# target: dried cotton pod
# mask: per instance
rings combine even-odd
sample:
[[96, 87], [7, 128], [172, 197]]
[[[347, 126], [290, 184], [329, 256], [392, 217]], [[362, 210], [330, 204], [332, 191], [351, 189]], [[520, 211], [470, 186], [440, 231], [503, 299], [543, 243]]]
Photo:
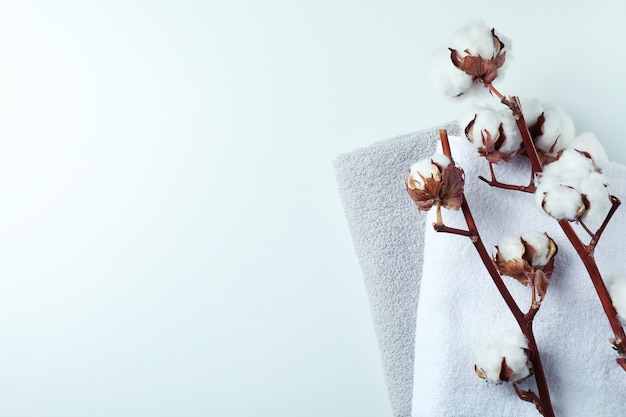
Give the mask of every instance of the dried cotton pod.
[[547, 234], [539, 232], [529, 232], [517, 237], [505, 237], [496, 246], [496, 253], [493, 258], [496, 267], [501, 275], [510, 276], [525, 285], [533, 285], [542, 299], [545, 296], [554, 268], [554, 260], [558, 250], [556, 243]]
[[442, 154], [436, 154], [431, 157], [419, 161], [412, 166], [409, 171], [409, 175], [406, 181], [407, 192], [416, 204], [420, 210], [430, 210], [432, 206], [438, 203], [442, 206], [449, 209], [456, 210], [460, 208], [463, 201], [464, 179], [464, 172], [457, 166], [446, 156]]
[[485, 84], [489, 84], [497, 78], [499, 69], [504, 65], [506, 58], [506, 45], [495, 32], [495, 28], [490, 30], [484, 22], [478, 21], [472, 21], [461, 30], [457, 36], [457, 41], [455, 46], [450, 48], [450, 57], [453, 65], [469, 75], [474, 83], [479, 82]]
[[594, 222], [601, 218], [611, 204], [610, 196], [607, 188], [608, 182], [604, 176], [599, 172], [599, 166], [604, 166], [608, 163], [604, 150], [594, 137], [581, 135], [573, 144], [582, 150], [571, 148], [562, 151], [558, 159], [545, 166], [543, 171], [536, 179], [537, 188], [535, 194], [536, 203], [545, 213], [559, 220], [577, 221], [583, 219], [587, 221]]
[[476, 106], [469, 114], [458, 122], [464, 130], [465, 135], [468, 140], [476, 148], [480, 155], [484, 157], [491, 163], [499, 163], [501, 160], [508, 161], [512, 158], [521, 150], [522, 138], [517, 128], [516, 123], [511, 113], [507, 110], [498, 112], [487, 106]]
[[500, 384], [504, 382], [509, 382], [513, 383], [518, 382], [526, 378], [532, 374], [532, 366], [529, 358], [530, 352], [526, 338], [522, 333], [515, 333], [500, 335], [483, 343], [476, 348], [475, 352], [475, 361], [474, 370], [479, 377], [490, 383]]
[[472, 20], [457, 32], [447, 46], [448, 50], [442, 49], [434, 53], [430, 74], [435, 85], [443, 94], [454, 97], [465, 96], [473, 87], [491, 83], [501, 71], [506, 59], [506, 55], [509, 48], [509, 41], [489, 27], [481, 20]]

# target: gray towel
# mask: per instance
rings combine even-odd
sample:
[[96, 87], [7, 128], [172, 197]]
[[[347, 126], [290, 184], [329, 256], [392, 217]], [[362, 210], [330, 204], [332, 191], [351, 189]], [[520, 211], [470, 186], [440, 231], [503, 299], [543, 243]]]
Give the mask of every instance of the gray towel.
[[[438, 129], [445, 128], [452, 135], [458, 135], [458, 125], [454, 122], [442, 126], [398, 137], [341, 155], [335, 161], [336, 176], [355, 250], [362, 270], [378, 341], [391, 404], [395, 417], [410, 417], [413, 383], [416, 311], [423, 259], [423, 244], [425, 217], [418, 211], [406, 192], [404, 182], [410, 166], [418, 160], [434, 153], [439, 139]], [[413, 251], [406, 251], [406, 247], [412, 247]], [[410, 230], [405, 230], [407, 224], [411, 226]]]

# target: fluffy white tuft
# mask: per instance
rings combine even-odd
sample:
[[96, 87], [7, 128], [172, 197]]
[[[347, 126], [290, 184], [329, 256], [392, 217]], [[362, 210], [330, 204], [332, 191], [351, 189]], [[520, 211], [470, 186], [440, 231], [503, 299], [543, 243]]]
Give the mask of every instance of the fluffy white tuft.
[[440, 48], [432, 55], [430, 74], [430, 79], [438, 91], [446, 96], [455, 97], [459, 96], [467, 92], [473, 85], [472, 77], [467, 74], [453, 65], [450, 56], [450, 51], [444, 48]]
[[544, 114], [545, 120], [542, 129], [542, 134], [535, 138], [536, 147], [546, 154], [551, 155], [555, 155], [561, 150], [565, 149], [572, 143], [575, 138], [575, 126], [571, 117], [559, 105], [553, 105], [549, 106], [544, 106]]
[[581, 181], [580, 186], [580, 191], [587, 199], [589, 206], [585, 212], [583, 217], [586, 221], [595, 222], [604, 218], [611, 204], [609, 193], [607, 187], [607, 180], [603, 175], [597, 172], [592, 172], [587, 178]]
[[505, 154], [510, 154], [519, 150], [522, 145], [523, 140], [516, 123], [514, 116], [509, 109], [504, 109], [498, 112], [504, 133], [507, 139], [499, 150], [499, 151]]
[[545, 233], [537, 232], [527, 232], [520, 237], [536, 250], [534, 258], [531, 262], [532, 266], [544, 266], [548, 263], [549, 259], [547, 257], [550, 251], [550, 240]]
[[571, 148], [589, 155], [598, 169], [602, 169], [608, 165], [609, 159], [603, 146], [595, 135], [590, 132], [585, 132], [577, 136], [570, 146]]
[[476, 368], [483, 372], [488, 382], [499, 384], [503, 382], [500, 378], [502, 359], [505, 358], [507, 366], [512, 369], [514, 373], [511, 382], [515, 382], [527, 377], [531, 374], [528, 358], [524, 350], [528, 345], [525, 336], [521, 333], [508, 334], [500, 335], [478, 346], [475, 351], [475, 360]]
[[463, 132], [469, 124], [477, 115], [481, 111], [488, 106], [482, 106], [477, 104], [473, 104], [457, 121], [462, 132]]
[[[536, 202], [546, 213], [558, 219], [574, 220], [580, 216], [581, 204], [586, 203], [587, 207], [582, 216], [587, 222], [594, 222], [601, 218], [606, 212], [611, 203], [607, 187], [608, 183], [605, 177], [597, 170], [593, 160], [587, 156], [589, 152], [570, 148], [563, 151], [559, 159], [545, 166], [543, 171], [537, 178]], [[591, 145], [592, 151], [599, 152], [592, 140], [586, 143]]]
[[468, 121], [475, 120], [471, 133], [468, 138], [475, 147], [480, 149], [484, 147], [483, 137], [487, 137], [488, 134], [494, 139], [499, 133], [500, 125], [501, 123], [499, 114], [492, 107], [484, 105], [486, 106], [474, 106], [474, 117]]
[[521, 259], [524, 252], [524, 248], [523, 244], [518, 236], [508, 236], [503, 238], [499, 241], [497, 245], [498, 251], [502, 259], [506, 261], [516, 259]]
[[449, 165], [451, 161], [449, 157], [441, 153], [436, 153], [431, 156], [430, 160], [434, 163], [441, 165], [441, 167], [445, 169]]
[[437, 153], [432, 156], [421, 160], [412, 165], [409, 171], [409, 175], [414, 181], [417, 188], [422, 189], [424, 188], [424, 178], [432, 178], [439, 179], [440, 173], [440, 169], [433, 163], [436, 163], [442, 166], [442, 168], [446, 168], [451, 161], [448, 157], [439, 153]]
[[578, 181], [586, 177], [595, 170], [593, 161], [582, 153], [574, 149], [565, 149], [562, 153], [558, 160], [546, 165], [543, 171], [543, 176], [549, 176], [554, 177], [566, 182], [571, 180]]
[[524, 116], [525, 122], [528, 127], [533, 126], [537, 121], [540, 115], [544, 112], [544, 108], [542, 104], [536, 99], [521, 99], [521, 105]]
[[461, 55], [467, 55], [465, 51], [469, 52], [469, 55], [476, 56], [480, 56], [486, 59], [490, 59], [494, 57], [496, 53], [490, 27], [483, 21], [478, 19], [474, 19], [465, 24], [461, 29], [456, 32], [450, 44], [450, 48], [457, 50]]
[[608, 275], [605, 280], [606, 284], [614, 306], [618, 312], [618, 316], [621, 321], [623, 325], [626, 325], [626, 275]]
[[579, 192], [574, 188], [560, 184], [559, 182], [549, 178], [546, 181], [543, 177], [535, 193], [536, 202], [541, 209], [549, 215], [557, 219], [576, 220], [579, 216], [582, 203], [582, 198]]
[[[443, 94], [452, 97], [466, 97], [477, 91], [487, 91], [472, 81], [472, 77], [454, 66], [451, 60], [449, 48], [456, 50], [462, 56], [471, 55], [491, 59], [496, 55], [496, 51], [490, 27], [484, 22], [480, 20], [472, 20], [455, 33], [451, 41], [444, 47], [439, 48], [433, 53], [431, 61], [430, 77], [437, 90]], [[504, 45], [503, 50], [510, 54], [510, 40], [497, 32], [498, 37]], [[506, 65], [498, 69], [498, 75], [501, 77]]]

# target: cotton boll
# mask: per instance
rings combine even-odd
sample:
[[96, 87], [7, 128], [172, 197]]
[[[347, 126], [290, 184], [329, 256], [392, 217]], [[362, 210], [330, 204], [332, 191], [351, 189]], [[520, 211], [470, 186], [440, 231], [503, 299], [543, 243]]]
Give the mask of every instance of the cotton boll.
[[532, 127], [537, 121], [540, 115], [544, 112], [544, 108], [542, 104], [538, 100], [534, 99], [521, 99], [521, 107], [527, 127]]
[[500, 257], [505, 261], [516, 259], [521, 259], [523, 255], [524, 251], [524, 246], [519, 237], [517, 236], [515, 237], [509, 236], [501, 239], [498, 243], [497, 247]]
[[436, 204], [438, 209], [441, 207], [452, 210], [459, 210], [463, 204], [464, 198], [464, 177], [463, 170], [454, 164], [450, 158], [442, 154], [434, 154], [432, 157], [423, 159], [412, 165], [409, 171], [409, 175], [406, 181], [406, 190], [410, 197], [416, 204], [419, 210], [428, 211]]
[[445, 48], [439, 48], [433, 55], [431, 63], [430, 77], [437, 90], [446, 96], [455, 97], [459, 96], [467, 92], [473, 85], [472, 77], [454, 66], [450, 58], [450, 51]]
[[606, 277], [605, 282], [610, 295], [614, 306], [617, 311], [618, 317], [621, 321], [623, 325], [626, 325], [626, 275], [610, 275]]
[[[515, 333], [514, 334], [500, 335], [478, 346], [475, 350], [475, 369], [477, 374], [489, 382], [499, 384], [503, 382], [516, 382], [528, 377], [531, 373], [531, 365], [525, 350], [528, 346], [526, 339], [522, 333]], [[507, 367], [509, 372], [503, 371], [503, 364]], [[504, 376], [508, 377], [505, 379], [500, 379]]]
[[420, 189], [424, 189], [424, 178], [436, 178], [440, 176], [440, 172], [438, 168], [428, 160], [421, 160], [411, 166], [409, 176], [416, 188]]
[[594, 171], [595, 167], [592, 160], [574, 149], [565, 149], [562, 153], [558, 160], [549, 164], [544, 167], [543, 174], [544, 177], [552, 177], [557, 178], [562, 182], [572, 185], [576, 184], [581, 180], [587, 177], [589, 173]]
[[[445, 155], [436, 153], [432, 157], [423, 159], [417, 162], [411, 166], [409, 176], [414, 186], [419, 189], [424, 189], [424, 178], [433, 178], [436, 180], [441, 180], [441, 170], [446, 168], [450, 162], [450, 159]], [[441, 168], [436, 165], [439, 164]]]
[[588, 206], [583, 216], [584, 220], [590, 222], [595, 222], [602, 219], [607, 212], [611, 204], [610, 197], [606, 186], [607, 184], [606, 178], [601, 174], [593, 171], [585, 180], [581, 181], [579, 191], [587, 200]]
[[538, 266], [544, 266], [548, 263], [549, 259], [549, 255], [552, 253], [550, 245], [551, 245], [549, 237], [545, 233], [537, 232], [527, 232], [520, 237], [529, 245], [535, 250], [535, 256], [531, 261], [531, 265], [535, 267]]
[[484, 108], [478, 105], [474, 105], [457, 120], [459, 127], [463, 133], [468, 126], [468, 125], [473, 122], [478, 113]]
[[581, 195], [576, 189], [567, 186], [561, 185], [553, 181], [542, 181], [539, 184], [535, 193], [536, 202], [541, 209], [549, 215], [557, 219], [576, 220], [581, 214], [584, 208]]
[[494, 110], [487, 106], [478, 109], [476, 114], [472, 128], [467, 133], [468, 140], [477, 148], [483, 148], [485, 144], [484, 139], [489, 136], [494, 139], [499, 133], [500, 125], [501, 123], [499, 114]]
[[589, 155], [598, 169], [602, 169], [608, 165], [609, 161], [607, 154], [603, 146], [595, 135], [590, 132], [585, 132], [577, 136], [570, 146], [571, 148]]
[[471, 142], [481, 155], [486, 157], [489, 162], [496, 163], [503, 159], [507, 162], [518, 153], [521, 148], [522, 140], [518, 130], [514, 117], [508, 109], [498, 112], [488, 106], [474, 106], [474, 108], [458, 121], [465, 134], [466, 138]]
[[555, 106], [545, 108], [544, 115], [545, 119], [542, 128], [542, 133], [535, 138], [535, 144], [537, 148], [546, 154], [554, 156], [560, 151], [568, 147], [575, 137], [575, 127], [572, 119], [561, 107], [554, 105]]
[[[546, 174], [545, 167], [543, 172], [537, 174], [535, 178], [535, 183], [534, 181], [536, 187], [541, 187], [545, 190], [549, 188], [561, 185], [561, 182], [557, 175], [551, 174]], [[538, 194], [540, 193], [535, 193]]]
[[483, 20], [475, 19], [470, 21], [457, 32], [450, 43], [450, 48], [458, 51], [464, 55], [467, 50], [471, 56], [480, 56], [486, 59], [491, 59], [496, 52], [494, 46], [493, 37], [491, 33], [491, 29]]
[[442, 169], [444, 169], [449, 165], [451, 161], [449, 157], [441, 153], [435, 153], [430, 158], [432, 162], [437, 164], [441, 166]]

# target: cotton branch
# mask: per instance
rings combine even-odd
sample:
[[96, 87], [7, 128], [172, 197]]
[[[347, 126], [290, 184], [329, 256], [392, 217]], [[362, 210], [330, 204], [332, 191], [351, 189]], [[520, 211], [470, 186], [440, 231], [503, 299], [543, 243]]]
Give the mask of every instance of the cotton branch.
[[[617, 312], [612, 302], [610, 295], [602, 278], [594, 257], [594, 250], [611, 217], [620, 205], [620, 200], [611, 195], [612, 207], [598, 231], [593, 235], [589, 245], [585, 245], [574, 230], [570, 222], [566, 220], [558, 220], [559, 225], [569, 240], [586, 268], [613, 332], [615, 337], [611, 341], [622, 358], [617, 360], [625, 370], [624, 359], [626, 355], [626, 334], [618, 318]], [[543, 167], [539, 157], [529, 130], [526, 124], [519, 99], [515, 97], [504, 98], [500, 93], [502, 103], [509, 107], [515, 119], [523, 140], [524, 147], [531, 163], [532, 175], [543, 171]]]
[[[533, 320], [540, 304], [533, 302], [528, 313], [524, 314], [520, 309], [505, 284], [493, 261], [481, 239], [475, 222], [466, 199], [463, 198], [461, 209], [468, 227], [467, 231], [459, 229], [448, 228], [444, 225], [435, 225], [435, 230], [439, 232], [446, 232], [469, 237], [478, 253], [484, 265], [505, 302], [515, 319], [521, 331], [527, 339], [529, 349], [532, 353], [530, 357], [539, 395], [529, 392], [522, 392], [515, 386], [516, 391], [521, 398], [528, 401], [528, 397], [537, 405], [537, 409], [546, 417], [554, 417], [554, 412], [552, 408], [547, 382], [539, 352], [532, 329]], [[439, 130], [443, 153], [452, 160], [451, 150], [446, 130]], [[520, 395], [520, 391], [524, 394], [525, 398]]]

